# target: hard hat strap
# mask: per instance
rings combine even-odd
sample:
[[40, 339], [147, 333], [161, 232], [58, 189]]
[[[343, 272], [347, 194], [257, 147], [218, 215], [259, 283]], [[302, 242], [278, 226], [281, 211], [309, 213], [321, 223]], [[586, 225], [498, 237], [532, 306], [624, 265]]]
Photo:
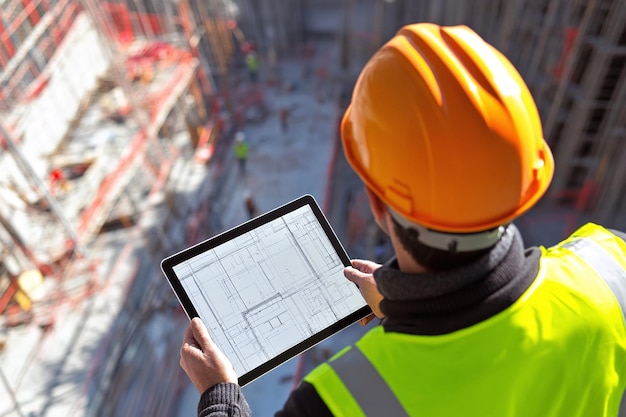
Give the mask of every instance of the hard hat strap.
[[485, 249], [495, 245], [505, 232], [506, 227], [502, 226], [483, 232], [458, 234], [456, 233], [449, 233], [432, 230], [408, 220], [390, 207], [387, 207], [393, 219], [404, 228], [415, 230], [418, 234], [418, 240], [423, 244], [430, 247], [450, 252], [466, 252]]

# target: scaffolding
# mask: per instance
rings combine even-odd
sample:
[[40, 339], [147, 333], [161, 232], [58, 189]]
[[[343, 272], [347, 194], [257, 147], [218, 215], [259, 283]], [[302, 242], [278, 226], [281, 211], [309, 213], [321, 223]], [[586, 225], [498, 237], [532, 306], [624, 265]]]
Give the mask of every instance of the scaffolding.
[[[227, 40], [229, 32], [218, 43], [213, 39], [216, 28], [227, 28], [222, 7], [195, 11], [196, 3], [184, 0], [174, 3], [156, 1], [0, 0], [0, 172], [0, 322], [2, 328], [27, 323], [35, 324], [43, 331], [40, 342], [23, 352], [8, 378], [3, 382], [19, 414], [18, 393], [40, 352], [47, 329], [54, 328], [57, 315], [65, 306], [88, 305], [95, 294], [106, 289], [113, 275], [126, 274], [128, 292], [132, 295], [136, 283], [144, 291], [140, 308], [125, 302], [119, 315], [126, 318], [107, 332], [84, 386], [85, 394], [92, 390], [88, 404], [74, 404], [75, 410], [86, 409], [89, 415], [107, 415], [107, 400], [117, 404], [113, 415], [171, 415], [177, 388], [182, 390], [183, 374], [175, 363], [154, 367], [162, 350], [133, 349], [152, 335], [148, 328], [159, 312], [171, 312], [171, 298], [159, 279], [137, 283], [142, 267], [141, 261], [133, 260], [131, 244], [123, 248], [115, 265], [102, 265], [100, 236], [104, 230], [126, 227], [133, 242], [145, 240], [154, 249], [152, 264], [172, 250], [173, 243], [156, 227], [156, 236], [145, 235], [146, 213], [162, 202], [158, 196], [171, 194], [171, 176], [189, 162], [204, 166], [211, 158], [223, 125], [212, 65], [219, 61], [218, 73], [227, 74], [233, 47]], [[167, 394], [158, 382], [164, 378], [171, 380], [175, 389]], [[180, 328], [183, 315], [168, 315], [167, 322]], [[138, 374], [142, 383], [125, 390], [118, 387], [129, 386]], [[152, 400], [148, 406], [137, 399], [146, 396]], [[170, 342], [166, 351], [178, 349]], [[170, 210], [182, 210], [171, 203]]]
[[[177, 6], [150, 1], [108, 2], [65, 0], [4, 0], [0, 14], [0, 168], [4, 173], [0, 188], [3, 197], [0, 205], [2, 259], [7, 271], [0, 286], [0, 313], [13, 304], [13, 312], [31, 305], [16, 305], [12, 296], [19, 293], [18, 277], [25, 271], [38, 270], [47, 278], [67, 280], [70, 265], [81, 263], [88, 269], [91, 255], [90, 246], [101, 229], [108, 223], [119, 221], [131, 226], [143, 205], [137, 197], [163, 176], [186, 147], [196, 146], [201, 137], [205, 148], [217, 139], [216, 129], [209, 129], [217, 115], [206, 110], [214, 98], [210, 67], [198, 55], [198, 42], [197, 23], [202, 18], [193, 14], [188, 2], [183, 1]], [[213, 47], [214, 55], [226, 55], [227, 47]], [[195, 108], [193, 124], [183, 110]]]
[[[36, 369], [45, 337], [65, 308], [80, 305], [88, 318], [99, 293], [109, 291], [115, 278], [121, 276], [125, 291], [115, 323], [105, 330], [84, 384], [84, 400], [73, 405], [70, 414], [83, 410], [89, 415], [170, 415], [185, 378], [175, 362], [162, 364], [162, 353], [176, 354], [178, 339], [151, 340], [160, 328], [181, 329], [186, 319], [166, 285], [151, 269], [167, 254], [207, 237], [212, 220], [207, 199], [192, 204], [177, 195], [207, 178], [207, 166], [222, 158], [228, 143], [221, 140], [245, 117], [246, 107], [263, 105], [260, 88], [249, 93], [238, 88], [231, 75], [243, 45], [253, 41], [260, 24], [247, 4], [238, 10], [230, 0], [161, 2], [156, 0], [0, 0], [0, 169], [3, 174], [0, 185], [0, 318], [3, 328], [30, 322], [41, 329], [40, 343], [32, 345], [10, 366], [11, 372], [3, 382], [19, 415], [20, 389]], [[104, 259], [107, 231], [123, 227], [129, 241], [118, 245], [114, 259]], [[160, 383], [165, 379], [173, 383], [168, 388]], [[261, 40], [254, 47], [266, 48]], [[159, 345], [146, 350], [149, 342]]]
[[[538, 105], [544, 112], [544, 132], [553, 150], [558, 166], [551, 190], [552, 197], [573, 201], [577, 210], [585, 212], [596, 221], [617, 228], [626, 228], [626, 199], [622, 191], [626, 178], [623, 166], [626, 155], [626, 149], [623, 138], [626, 131], [626, 120], [624, 109], [626, 90], [626, 5], [619, 1], [601, 0], [571, 4], [567, 2], [552, 0], [548, 6], [554, 23], [553, 32], [544, 34], [544, 38], [560, 39], [560, 45], [534, 52], [533, 63], [535, 67], [530, 67], [531, 86], [535, 88]], [[530, 17], [526, 24], [537, 26]], [[559, 57], [556, 62], [549, 55]]]

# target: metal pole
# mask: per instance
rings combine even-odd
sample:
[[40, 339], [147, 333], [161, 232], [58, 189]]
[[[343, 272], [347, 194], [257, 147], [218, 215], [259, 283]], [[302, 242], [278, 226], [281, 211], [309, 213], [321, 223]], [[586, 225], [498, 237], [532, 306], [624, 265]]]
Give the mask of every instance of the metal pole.
[[0, 136], [4, 137], [3, 145], [5, 144], [19, 166], [30, 180], [34, 183], [36, 187], [43, 197], [51, 211], [59, 221], [68, 235], [72, 240], [77, 253], [84, 255], [85, 252], [74, 229], [64, 215], [56, 200], [51, 196], [42, 180], [38, 176], [14, 142], [9, 134], [0, 123]]
[[274, 5], [276, 4], [271, 0], [266, 0], [263, 4], [264, 12], [263, 16], [267, 23], [264, 27], [265, 34], [268, 41], [267, 57], [268, 69], [268, 81], [271, 83], [277, 82], [277, 73], [276, 69], [277, 65], [277, 58], [280, 41], [280, 31], [276, 23]]
[[376, 0], [375, 4], [374, 17], [374, 33], [372, 39], [372, 50], [376, 51], [380, 45], [382, 41], [382, 30], [383, 24], [384, 5], [383, 0]]
[[[0, 226], [2, 226], [11, 238], [13, 241], [26, 257], [36, 268], [40, 268], [40, 264], [33, 253], [23, 240], [22, 238], [9, 221], [0, 213]], [[11, 253], [16, 262], [23, 268], [24, 266], [17, 257], [15, 252], [11, 248]]]
[[535, 85], [535, 82], [538, 77], [537, 72], [542, 57], [546, 52], [546, 45], [550, 36], [554, 29], [554, 24], [560, 4], [560, 0], [551, 0], [548, 6], [547, 14], [546, 14], [539, 39], [536, 45], [533, 46], [533, 52], [527, 68], [525, 72], [527, 75], [529, 85]]
[[349, 75], [348, 74], [350, 67], [350, 59], [349, 54], [351, 53], [350, 42], [352, 28], [351, 27], [352, 20], [351, 17], [352, 4], [352, 0], [344, 0], [344, 22], [342, 35], [341, 52], [341, 67], [345, 75]]
[[[15, 243], [19, 248], [19, 243], [4, 239], [4, 236], [0, 235], [0, 245], [4, 246], [9, 253], [12, 258], [20, 269], [23, 270], [27, 269], [29, 266], [25, 265], [25, 263], [23, 256], [27, 254], [22, 253], [21, 255], [15, 250], [14, 245]], [[3, 222], [8, 223], [3, 217], [0, 212], [0, 222], [5, 221]], [[12, 238], [14, 236], [9, 236]], [[31, 259], [28, 260], [31, 261]]]
[[205, 27], [202, 21], [202, 16], [197, 6], [196, 2], [191, 2], [188, 0], [181, 0], [180, 5], [184, 7], [185, 13], [179, 9], [180, 18], [188, 21], [193, 24], [191, 28], [192, 32], [189, 35], [189, 44], [194, 54], [200, 60], [202, 71], [201, 84], [203, 92], [203, 99], [206, 107], [210, 108], [211, 103], [208, 101], [208, 97], [217, 91], [214, 80], [213, 71], [211, 64], [211, 60], [207, 53], [206, 48], [207, 37]]
[[550, 137], [557, 124], [557, 115], [561, 107], [565, 94], [570, 83], [569, 81], [580, 52], [580, 45], [582, 44], [594, 15], [597, 1], [595, 0], [590, 0], [587, 4], [582, 20], [578, 28], [578, 33], [572, 45], [566, 60], [558, 85], [557, 90], [553, 97], [552, 103], [548, 113], [544, 127], [544, 136]]
[[20, 417], [26, 417], [24, 413], [22, 412], [19, 404], [15, 395], [15, 394], [10, 386], [9, 382], [4, 373], [1, 367], [0, 368], [0, 377], [8, 392], [10, 396], [15, 408], [14, 409]]
[[[175, 18], [172, 9], [174, 7], [174, 2], [165, 2], [157, 1], [152, 3], [157, 11], [157, 15], [162, 26], [163, 30], [162, 34], [166, 39], [174, 41], [176, 45], [179, 45], [181, 41], [177, 36], [177, 32], [173, 22]], [[159, 11], [160, 8], [162, 12]]]
[[397, 0], [396, 3], [395, 25], [394, 30], [395, 31], [399, 30], [404, 24], [405, 21], [412, 21], [407, 15], [407, 9], [405, 0]]

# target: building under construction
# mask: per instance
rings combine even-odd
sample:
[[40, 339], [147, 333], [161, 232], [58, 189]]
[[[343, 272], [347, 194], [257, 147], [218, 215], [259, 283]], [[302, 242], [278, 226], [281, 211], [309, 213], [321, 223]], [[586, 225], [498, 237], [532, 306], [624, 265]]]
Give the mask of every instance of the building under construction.
[[[263, 86], [249, 87], [242, 80], [245, 73], [244, 50], [254, 48], [264, 64], [266, 86], [278, 83], [282, 58], [309, 60], [308, 49], [317, 42], [335, 43], [339, 54], [337, 61], [316, 69], [323, 83], [325, 70], [336, 67], [332, 81], [349, 85], [370, 55], [403, 24], [420, 21], [469, 25], [512, 59], [533, 92], [558, 166], [552, 186], [544, 201], [547, 211], [536, 212], [536, 221], [553, 221], [565, 235], [583, 218], [626, 230], [626, 199], [623, 190], [626, 179], [626, 4], [618, 0], [529, 0], [514, 2], [499, 0], [437, 0], [416, 2], [409, 0], [230, 0], [161, 2], [157, 0], [0, 0], [0, 314], [4, 332], [22, 325], [37, 325], [43, 332], [56, 325], [57, 311], [96, 296], [120, 270], [103, 255], [103, 234], [122, 228], [148, 249], [149, 262], [136, 261], [125, 274], [131, 276], [121, 311], [125, 325], [113, 325], [101, 348], [89, 352], [100, 359], [91, 372], [84, 405], [72, 404], [72, 413], [90, 415], [171, 415], [178, 391], [157, 385], [161, 379], [184, 383], [176, 360], [166, 364], [157, 349], [137, 353], [137, 348], [151, 336], [136, 331], [171, 306], [171, 295], [161, 282], [142, 275], [143, 266], [213, 234], [212, 180], [217, 177], [233, 131], [248, 122], [248, 108], [263, 101]], [[10, 410], [19, 410], [19, 389], [28, 383], [30, 362], [43, 354], [34, 347], [4, 380]], [[350, 222], [338, 217], [363, 210], [354, 206], [361, 201], [351, 193], [334, 223], [350, 229]], [[150, 395], [152, 408], [140, 408], [140, 396]], [[181, 182], [194, 191], [187, 200], [181, 197]], [[173, 340], [168, 349], [175, 353], [180, 340]], [[12, 359], [0, 356], [0, 370]], [[542, 216], [554, 208], [559, 218]], [[2, 338], [0, 348], [10, 349], [8, 339]], [[340, 238], [351, 233], [339, 229]]]
[[[0, 184], [0, 239], [3, 245], [0, 260], [0, 309], [3, 329], [23, 324], [37, 325], [44, 332], [57, 325], [58, 311], [90, 299], [110, 283], [106, 277], [122, 273], [104, 253], [96, 238], [102, 231], [122, 226], [142, 230], [130, 236], [151, 245], [156, 259], [176, 244], [157, 231], [146, 232], [147, 214], [164, 203], [175, 208], [170, 195], [173, 176], [187, 160], [204, 167], [212, 156], [218, 138], [227, 121], [220, 118], [210, 61], [228, 61], [229, 46], [211, 47], [211, 55], [200, 53], [228, 23], [222, 10], [193, 10], [187, 1], [164, 5], [159, 2], [19, 1], [6, 0], [0, 3], [0, 168], [3, 174]], [[101, 387], [89, 402], [88, 413], [118, 415], [115, 411], [101, 409], [101, 400], [116, 396], [107, 369], [119, 360], [124, 350], [128, 359], [128, 332], [142, 322], [140, 316], [160, 307], [159, 296], [147, 290], [146, 304], [127, 316], [126, 325], [110, 333], [110, 339], [103, 344], [109, 355], [91, 375], [89, 384]], [[37, 342], [17, 356], [5, 358], [14, 364], [2, 377], [19, 413], [17, 394], [33, 373], [42, 372], [31, 366], [43, 348]], [[176, 381], [177, 366], [165, 366], [159, 373]], [[141, 264], [135, 261], [136, 269], [125, 273], [133, 283]], [[168, 411], [167, 397], [153, 405]], [[11, 354], [13, 339], [7, 338], [7, 354]], [[152, 353], [148, 350], [141, 356], [150, 362]], [[72, 334], [72, 326], [63, 322]]]

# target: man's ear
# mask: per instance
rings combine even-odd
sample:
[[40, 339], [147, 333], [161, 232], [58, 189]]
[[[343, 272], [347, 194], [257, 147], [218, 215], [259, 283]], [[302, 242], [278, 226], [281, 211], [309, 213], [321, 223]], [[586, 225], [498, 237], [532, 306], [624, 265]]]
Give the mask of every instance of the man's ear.
[[385, 204], [370, 188], [366, 186], [365, 189], [369, 202], [370, 208], [376, 222], [383, 227], [382, 225], [386, 223], [384, 219], [387, 213], [387, 208]]

